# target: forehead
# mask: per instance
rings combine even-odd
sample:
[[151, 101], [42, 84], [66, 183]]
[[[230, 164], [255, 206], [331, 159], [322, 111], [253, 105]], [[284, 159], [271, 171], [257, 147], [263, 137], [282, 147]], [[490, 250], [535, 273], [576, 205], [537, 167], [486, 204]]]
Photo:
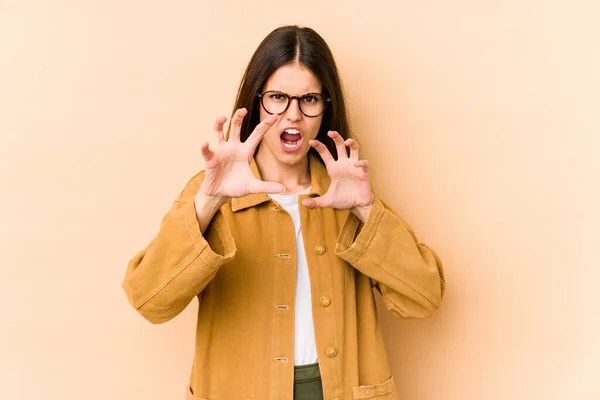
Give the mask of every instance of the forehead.
[[313, 92], [320, 92], [322, 87], [318, 78], [307, 68], [298, 63], [283, 66], [278, 69], [270, 76], [265, 85], [263, 91], [274, 90], [282, 91], [294, 95]]

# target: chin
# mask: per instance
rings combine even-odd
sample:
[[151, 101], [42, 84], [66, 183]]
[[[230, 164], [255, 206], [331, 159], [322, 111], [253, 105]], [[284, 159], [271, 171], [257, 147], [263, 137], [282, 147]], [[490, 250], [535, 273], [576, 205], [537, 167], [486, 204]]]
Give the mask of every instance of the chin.
[[278, 152], [276, 155], [276, 160], [282, 164], [289, 165], [295, 165], [305, 160], [308, 154], [308, 149], [303, 149], [293, 153]]

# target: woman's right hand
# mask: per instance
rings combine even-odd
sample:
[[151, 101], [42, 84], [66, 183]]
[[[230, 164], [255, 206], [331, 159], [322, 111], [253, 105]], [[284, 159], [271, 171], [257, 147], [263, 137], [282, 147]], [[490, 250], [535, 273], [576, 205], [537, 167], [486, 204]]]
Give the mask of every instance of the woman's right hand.
[[226, 118], [222, 116], [215, 121], [215, 129], [217, 137], [217, 144], [214, 150], [210, 150], [208, 142], [201, 145], [201, 151], [205, 160], [206, 168], [204, 180], [199, 189], [198, 196], [205, 196], [212, 199], [217, 199], [217, 203], [224, 203], [233, 198], [238, 198], [254, 193], [282, 193], [285, 189], [282, 184], [275, 182], [267, 182], [257, 179], [252, 173], [249, 164], [253, 157], [256, 148], [267, 131], [278, 119], [278, 115], [272, 115], [259, 123], [245, 142], [240, 142], [240, 134], [243, 118], [247, 115], [247, 110], [243, 108], [236, 111], [231, 121], [229, 140], [224, 140], [223, 128]]

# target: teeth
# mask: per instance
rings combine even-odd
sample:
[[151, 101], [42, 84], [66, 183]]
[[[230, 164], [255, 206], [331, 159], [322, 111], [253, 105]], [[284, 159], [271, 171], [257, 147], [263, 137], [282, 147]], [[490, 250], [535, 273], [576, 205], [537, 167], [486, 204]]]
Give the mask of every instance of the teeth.
[[288, 148], [289, 149], [293, 149], [298, 147], [297, 144], [290, 144], [286, 142], [283, 142], [284, 147]]
[[300, 131], [296, 129], [288, 129], [284, 131], [287, 133], [290, 134], [300, 134]]

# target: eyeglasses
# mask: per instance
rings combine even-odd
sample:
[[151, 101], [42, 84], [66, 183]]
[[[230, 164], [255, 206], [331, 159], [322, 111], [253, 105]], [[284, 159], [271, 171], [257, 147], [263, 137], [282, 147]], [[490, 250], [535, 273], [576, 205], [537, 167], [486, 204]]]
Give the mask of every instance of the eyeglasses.
[[316, 117], [322, 114], [326, 109], [331, 100], [332, 99], [319, 93], [310, 93], [299, 96], [291, 96], [283, 92], [277, 91], [268, 91], [266, 92], [257, 94], [261, 101], [261, 104], [265, 111], [270, 114], [281, 114], [285, 112], [293, 99], [297, 100], [300, 111], [307, 117]]

